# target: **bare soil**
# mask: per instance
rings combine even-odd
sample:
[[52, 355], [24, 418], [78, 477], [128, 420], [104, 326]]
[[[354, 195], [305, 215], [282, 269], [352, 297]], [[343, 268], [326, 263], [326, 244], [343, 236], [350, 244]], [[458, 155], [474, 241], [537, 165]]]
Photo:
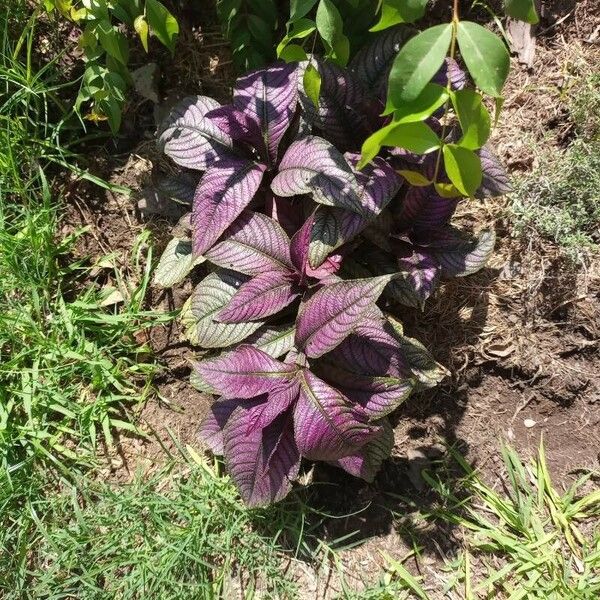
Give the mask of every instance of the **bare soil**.
[[[476, 229], [494, 227], [498, 235], [498, 248], [488, 268], [475, 275], [445, 283], [423, 312], [398, 308], [408, 334], [423, 341], [452, 374], [438, 389], [413, 397], [394, 415], [396, 447], [374, 483], [369, 485], [331, 467], [318, 465], [312, 474], [313, 481], [335, 484], [315, 486], [300, 492], [313, 505], [339, 517], [326, 520], [320, 531], [330, 541], [357, 529], [365, 542], [343, 555], [345, 565], [362, 580], [376, 579], [381, 571], [381, 549], [397, 556], [416, 543], [423, 547], [425, 565], [453, 552], [460, 543], [458, 532], [420, 523], [412, 516], [433, 501], [419, 475], [421, 466], [434, 466], [448, 444], [455, 444], [493, 485], [502, 477], [500, 445], [509, 442], [524, 457], [533, 455], [544, 437], [550, 470], [558, 486], [568, 486], [578, 470], [600, 468], [600, 267], [597, 257], [581, 268], [570, 264], [553, 245], [532, 233], [524, 238], [513, 238], [508, 200], [463, 203], [457, 218]], [[533, 67], [529, 72], [514, 61], [504, 111], [492, 143], [510, 171], [527, 172], [536, 164], [535, 144], [553, 144], [557, 149], [569, 143], [572, 122], [561, 98], [575, 76], [600, 65], [599, 43], [588, 43], [600, 26], [600, 8], [591, 0], [576, 3], [546, 3]], [[118, 457], [113, 457], [111, 478], [128, 481], [138, 472], [152, 470], [164, 460], [164, 449], [176, 452], [168, 430], [183, 442], [198, 447], [197, 428], [211, 400], [194, 390], [187, 382], [193, 349], [181, 342], [177, 324], [153, 328], [147, 338], [164, 368], [156, 379], [157, 398], [142, 408], [136, 417], [152, 439], [123, 439]], [[66, 230], [91, 225], [76, 251], [92, 260], [114, 251], [125, 270], [133, 241], [142, 229], [150, 227], [157, 254], [166, 244], [175, 218], [139, 213], [136, 194], [130, 198], [78, 183], [67, 188]], [[226, 100], [231, 79], [227, 49], [208, 9], [184, 14], [181, 46], [175, 64], [159, 54], [164, 76], [160, 94], [167, 100], [198, 91]], [[140, 98], [129, 109], [131, 126], [117, 146], [97, 156], [91, 170], [138, 191], [169, 168], [154, 150], [155, 106]], [[173, 291], [151, 290], [148, 308], [170, 310], [181, 306], [192, 288], [190, 284]], [[330, 574], [300, 568], [297, 575], [309, 597], [325, 598]]]

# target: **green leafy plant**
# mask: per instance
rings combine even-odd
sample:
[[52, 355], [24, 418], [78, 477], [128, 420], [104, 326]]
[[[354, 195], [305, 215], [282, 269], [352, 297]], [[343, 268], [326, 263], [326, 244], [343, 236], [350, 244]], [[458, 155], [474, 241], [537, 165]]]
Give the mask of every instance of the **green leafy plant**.
[[[496, 103], [496, 120], [502, 104], [502, 91], [510, 66], [508, 51], [500, 38], [479, 24], [460, 18], [458, 0], [453, 2], [451, 22], [430, 27], [418, 33], [406, 26], [425, 16], [428, 0], [383, 0], [375, 5], [367, 0], [356, 0], [352, 2], [327, 0], [293, 0], [291, 4], [287, 32], [277, 48], [278, 57], [288, 61], [308, 60], [309, 64], [304, 73], [304, 88], [309, 98], [318, 107], [322, 78], [318, 63], [311, 57], [318, 40], [324, 51], [324, 59], [345, 67], [352, 52], [346, 30], [351, 22], [348, 5], [354, 10], [363, 9], [371, 18], [362, 18], [363, 24], [372, 24], [370, 31], [387, 33], [375, 51], [373, 71], [380, 71], [376, 77], [388, 79], [385, 115], [389, 116], [389, 122], [364, 141], [359, 168], [364, 168], [385, 147], [399, 146], [418, 155], [436, 154], [436, 163], [430, 178], [420, 178], [421, 174], [407, 170], [401, 173], [415, 184], [432, 185], [442, 198], [472, 197], [482, 184], [483, 176], [478, 150], [484, 146], [491, 132], [491, 118], [485, 103], [486, 96], [491, 97]], [[451, 75], [442, 83], [433, 79], [446, 63], [448, 71], [456, 71], [457, 61], [462, 62], [475, 83], [476, 89], [456, 89]], [[506, 0], [505, 10], [508, 15], [531, 22], [538, 22], [533, 0]]]
[[177, 20], [159, 0], [44, 0], [43, 5], [48, 13], [57, 13], [82, 29], [78, 44], [83, 51], [86, 67], [75, 106], [79, 112], [86, 106], [85, 119], [92, 121], [107, 121], [114, 134], [120, 129], [127, 91], [131, 84], [131, 76], [128, 69], [129, 55], [129, 40], [123, 29], [134, 28], [144, 48], [148, 53], [150, 37], [154, 37], [173, 53], [179, 30]]
[[261, 67], [275, 58], [273, 47], [278, 20], [278, 11], [274, 0], [217, 0], [216, 6], [218, 17], [223, 29], [224, 34], [231, 44], [233, 61], [238, 70], [242, 72]]

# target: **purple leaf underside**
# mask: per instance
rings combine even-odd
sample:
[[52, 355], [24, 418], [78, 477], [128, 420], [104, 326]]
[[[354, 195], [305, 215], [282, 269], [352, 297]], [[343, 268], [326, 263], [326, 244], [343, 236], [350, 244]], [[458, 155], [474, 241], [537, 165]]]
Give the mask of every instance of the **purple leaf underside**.
[[192, 214], [192, 228], [193, 250], [196, 255], [201, 255], [211, 247], [249, 204], [258, 190], [265, 170], [264, 165], [237, 159], [227, 159], [216, 164], [207, 171], [196, 191]]
[[340, 392], [317, 377], [309, 371], [305, 370], [300, 374], [300, 393], [294, 412], [294, 424], [296, 432], [296, 441], [301, 454], [311, 460], [335, 460], [351, 454], [380, 434], [381, 428], [367, 424], [367, 415], [358, 407], [352, 407], [346, 397]]
[[251, 422], [253, 417], [252, 410], [238, 407], [231, 416], [226, 425], [223, 437], [226, 467], [246, 504], [251, 507], [261, 506], [280, 500], [291, 491], [292, 481], [297, 478], [300, 462], [300, 455], [296, 443], [291, 415], [283, 414], [263, 429], [251, 429]]
[[231, 158], [233, 154], [233, 142], [230, 136], [220, 129], [217, 124], [208, 118], [206, 114], [220, 106], [218, 102], [210, 98], [202, 96], [185, 98], [173, 108], [170, 114], [162, 125], [159, 134], [159, 148], [176, 163], [184, 167], [199, 170], [207, 170], [216, 160]]

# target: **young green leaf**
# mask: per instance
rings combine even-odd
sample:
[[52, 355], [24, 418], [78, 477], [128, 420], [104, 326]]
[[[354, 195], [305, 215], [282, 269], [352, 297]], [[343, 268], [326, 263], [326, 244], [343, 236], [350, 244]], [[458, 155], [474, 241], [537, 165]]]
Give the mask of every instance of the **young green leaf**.
[[290, 23], [293, 23], [306, 16], [311, 10], [317, 2], [319, 0], [291, 0], [290, 5]]
[[321, 85], [321, 76], [318, 69], [310, 62], [303, 75], [303, 84], [306, 94], [317, 108], [319, 105], [319, 101]]
[[323, 40], [328, 44], [330, 48], [333, 48], [337, 40], [343, 33], [343, 23], [342, 18], [337, 8], [331, 0], [320, 0], [316, 15], [316, 26], [319, 33]]
[[143, 15], [139, 15], [134, 22], [134, 28], [139, 36], [143, 46], [146, 52], [148, 52], [148, 40], [149, 28], [148, 24]]
[[447, 54], [452, 38], [452, 24], [433, 26], [409, 40], [403, 47], [394, 61], [389, 78], [388, 107], [401, 108], [403, 103], [415, 101], [442, 65]]
[[387, 107], [384, 114], [394, 113], [393, 120], [398, 123], [414, 122], [424, 120], [431, 116], [434, 112], [444, 104], [449, 97], [446, 87], [432, 83], [428, 83], [420, 95], [414, 101], [403, 103], [399, 108]]
[[107, 21], [100, 21], [96, 28], [96, 34], [101, 45], [108, 55], [123, 65], [127, 65], [129, 54], [129, 49], [127, 40], [125, 36]]
[[452, 93], [452, 100], [454, 108], [458, 117], [463, 135], [457, 145], [473, 150], [479, 149], [485, 144], [489, 137], [491, 129], [491, 123], [490, 116], [483, 102], [482, 96], [474, 90], [470, 89], [464, 89]]
[[539, 22], [539, 18], [536, 11], [534, 0], [505, 0], [505, 11], [506, 15], [531, 24], [535, 24]]
[[466, 196], [473, 196], [481, 184], [482, 178], [481, 160], [478, 155], [471, 150], [454, 144], [448, 144], [443, 147], [443, 152], [445, 168], [449, 178], [454, 185], [460, 192]]
[[401, 23], [411, 23], [421, 18], [424, 14], [428, 0], [383, 0], [381, 8], [381, 14], [379, 22], [369, 30], [373, 32], [380, 31]]
[[288, 32], [279, 44], [277, 48], [277, 56], [280, 57], [282, 53], [292, 40], [297, 39], [304, 39], [316, 30], [315, 22], [309, 19], [303, 18], [295, 22], [288, 28]]
[[429, 126], [422, 122], [406, 123], [395, 123], [393, 122], [371, 135], [364, 143], [362, 147], [362, 157], [357, 168], [361, 169], [373, 159], [379, 152], [382, 146], [387, 146], [400, 147], [418, 154], [424, 154], [432, 151], [440, 147], [441, 142], [438, 136]]
[[146, 9], [147, 19], [152, 32], [159, 40], [166, 47], [172, 52], [174, 51], [175, 42], [179, 31], [179, 27], [176, 19], [165, 7], [162, 3], [157, 0], [146, 0]]
[[402, 176], [411, 185], [417, 187], [425, 187], [431, 185], [432, 182], [420, 172], [408, 170], [397, 170], [398, 174]]
[[487, 29], [473, 22], [462, 21], [458, 24], [457, 33], [457, 39], [462, 57], [477, 86], [484, 92], [495, 97], [500, 96], [510, 68], [510, 60], [508, 51], [502, 40]]
[[293, 62], [301, 62], [308, 59], [308, 57], [304, 48], [297, 44], [288, 44], [278, 53], [278, 57], [288, 63]]

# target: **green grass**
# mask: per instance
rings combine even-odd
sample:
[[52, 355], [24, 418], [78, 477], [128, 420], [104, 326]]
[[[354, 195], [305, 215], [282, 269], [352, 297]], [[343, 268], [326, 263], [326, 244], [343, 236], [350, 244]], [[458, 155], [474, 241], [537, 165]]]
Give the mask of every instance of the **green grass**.
[[82, 173], [68, 147], [70, 131], [65, 125], [70, 115], [57, 95], [75, 86], [61, 81], [55, 60], [36, 68], [33, 50], [36, 44], [35, 19], [21, 14], [21, 34], [16, 23], [7, 24], [12, 11], [5, 12], [0, 62], [0, 264], [0, 467], [7, 470], [23, 462], [48, 461], [64, 470], [66, 462], [76, 465], [89, 465], [101, 437], [110, 445], [114, 428], [135, 430], [125, 415], [126, 407], [144, 402], [151, 390], [151, 379], [159, 366], [149, 358], [149, 349], [137, 341], [139, 331], [172, 318], [145, 311], [144, 303], [149, 282], [152, 254], [146, 233], [133, 246], [129, 263], [124, 269], [112, 255], [94, 265], [71, 259], [72, 247], [85, 230], [77, 231], [60, 240], [61, 216], [67, 212], [60, 198], [61, 181]]
[[[6, 552], [0, 554], [0, 597], [10, 599], [79, 598], [163, 599], [182, 598], [206, 599], [236, 597], [232, 591], [242, 585], [248, 599], [258, 586], [263, 598], [295, 598], [295, 585], [284, 576], [282, 556], [275, 540], [281, 509], [276, 507], [259, 511], [245, 510], [228, 478], [219, 475], [217, 468], [197, 456], [193, 459], [174, 461], [149, 479], [139, 478], [130, 485], [117, 485], [84, 479], [75, 485], [65, 481], [57, 482], [60, 492], [44, 493], [47, 482], [27, 482], [22, 489], [12, 491], [8, 502], [0, 497], [0, 511], [10, 511], [13, 520], [0, 534]], [[257, 531], [269, 527], [269, 537]], [[14, 502], [19, 495], [23, 504]]]
[[[424, 472], [424, 478], [437, 495], [437, 502], [431, 511], [417, 511], [416, 521], [425, 526], [434, 523], [454, 526], [460, 530], [461, 548], [453, 559], [447, 559], [437, 577], [413, 577], [397, 559], [388, 557], [388, 573], [385, 582], [401, 586], [408, 598], [428, 599], [448, 596], [469, 600], [479, 598], [498, 598], [536, 600], [591, 600], [600, 597], [600, 489], [597, 485], [598, 473], [586, 473], [562, 493], [552, 484], [542, 443], [537, 457], [528, 464], [523, 463], [515, 451], [507, 447], [503, 448], [503, 486], [491, 487], [455, 450], [450, 453], [451, 463], [441, 464], [435, 472]], [[458, 467], [464, 473], [461, 482], [450, 484], [450, 470]], [[383, 589], [377, 599], [386, 600], [387, 590]], [[400, 526], [407, 519], [399, 515]], [[368, 594], [359, 598], [373, 598]]]
[[[543, 451], [535, 462], [524, 466], [513, 451], [505, 450], [505, 488], [492, 488], [456, 453], [425, 476], [436, 496], [434, 508], [426, 511], [407, 498], [399, 499], [406, 514], [395, 515], [396, 527], [404, 528], [407, 514], [416, 522], [452, 525], [462, 533], [463, 544], [434, 574], [421, 559], [421, 539], [416, 535], [413, 550], [405, 555], [388, 554], [380, 581], [363, 590], [352, 589], [341, 549], [352, 546], [353, 531], [334, 542], [323, 536], [330, 517], [305, 504], [305, 494], [293, 494], [284, 502], [268, 509], [247, 510], [217, 463], [207, 462], [190, 448], [179, 448], [178, 456], [165, 455], [164, 467], [150, 476], [140, 472], [130, 485], [105, 480], [97, 448], [112, 439], [115, 429], [134, 430], [130, 412], [152, 394], [152, 377], [160, 367], [139, 340], [139, 332], [172, 317], [146, 311], [145, 300], [153, 257], [147, 234], [141, 235], [133, 246], [127, 267], [110, 255], [93, 264], [72, 258], [74, 245], [85, 231], [73, 231], [65, 240], [59, 236], [66, 207], [60, 195], [61, 178], [73, 175], [108, 185], [82, 169], [70, 145], [77, 139], [67, 96], [76, 93], [76, 82], [62, 82], [56, 62], [35, 66], [35, 21], [25, 12], [5, 9], [0, 65], [0, 599], [207, 599], [244, 597], [283, 599], [303, 597], [294, 574], [306, 570], [313, 574], [332, 568], [343, 585], [340, 600], [399, 600], [411, 598], [484, 598], [590, 600], [600, 595], [600, 495], [587, 474], [569, 490], [558, 491], [549, 479]], [[589, 135], [591, 124], [581, 122], [581, 135]], [[460, 482], [449, 473], [462, 469]], [[416, 559], [422, 567], [418, 574], [412, 565]], [[25, 5], [11, 0], [9, 9]]]
[[543, 237], [553, 240], [564, 252], [567, 257], [576, 262], [584, 262], [600, 248], [600, 76], [595, 74], [581, 79], [570, 92], [567, 103], [575, 134], [573, 142], [563, 151], [549, 146], [538, 151], [538, 167], [532, 172], [515, 180], [512, 206], [517, 233], [523, 235], [532, 229]]

